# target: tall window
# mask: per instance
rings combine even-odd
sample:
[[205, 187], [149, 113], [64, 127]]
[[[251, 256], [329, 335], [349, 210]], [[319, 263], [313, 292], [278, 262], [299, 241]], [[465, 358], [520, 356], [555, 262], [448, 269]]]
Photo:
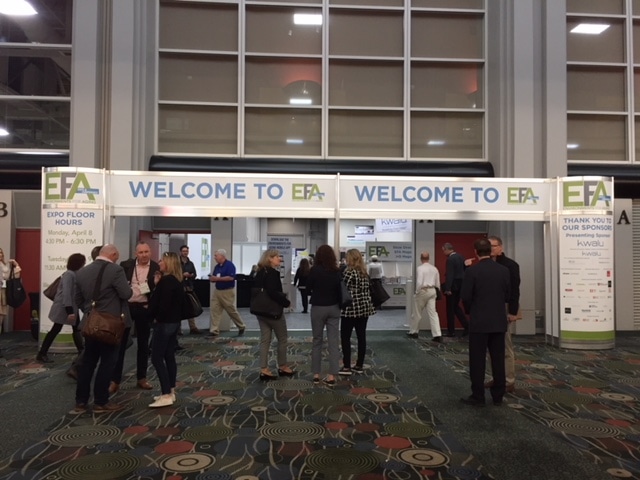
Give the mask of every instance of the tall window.
[[[638, 129], [639, 97], [640, 76], [635, 71], [640, 63], [640, 30], [635, 17], [640, 18], [640, 2], [623, 0], [567, 0], [567, 85], [568, 137], [567, 141], [568, 157], [570, 161], [591, 162], [626, 162], [633, 161]], [[634, 38], [633, 45], [629, 48], [628, 38]]]
[[9, 152], [36, 151], [67, 152], [69, 148], [70, 128], [71, 58], [71, 36], [72, 0], [30, 0], [35, 12], [31, 15], [17, 16], [0, 13], [0, 149]]
[[485, 159], [485, 0], [415, 0], [405, 6], [405, 0], [304, 0], [292, 5], [287, 2], [254, 0], [245, 2], [160, 0], [159, 43], [158, 153], [256, 157], [410, 159]]

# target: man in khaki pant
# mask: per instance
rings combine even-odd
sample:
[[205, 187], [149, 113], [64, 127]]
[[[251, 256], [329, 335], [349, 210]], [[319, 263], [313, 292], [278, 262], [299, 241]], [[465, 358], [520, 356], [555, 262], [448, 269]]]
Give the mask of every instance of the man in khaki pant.
[[[491, 245], [491, 257], [498, 263], [508, 268], [510, 276], [510, 285], [511, 287], [509, 299], [507, 306], [508, 329], [505, 336], [505, 360], [506, 392], [511, 393], [515, 391], [515, 357], [511, 335], [515, 322], [522, 317], [519, 315], [520, 277], [519, 267], [518, 263], [506, 256], [503, 251], [502, 241], [500, 237], [494, 236], [489, 236], [488, 239]], [[485, 387], [491, 387], [493, 381], [485, 383]]]
[[220, 322], [224, 309], [238, 328], [238, 336], [243, 335], [246, 327], [235, 306], [235, 283], [236, 269], [234, 264], [226, 258], [227, 252], [223, 249], [218, 249], [214, 254], [214, 258], [216, 262], [213, 272], [209, 277], [210, 282], [215, 284], [211, 300], [210, 309], [210, 331], [209, 336], [216, 337], [220, 332]]

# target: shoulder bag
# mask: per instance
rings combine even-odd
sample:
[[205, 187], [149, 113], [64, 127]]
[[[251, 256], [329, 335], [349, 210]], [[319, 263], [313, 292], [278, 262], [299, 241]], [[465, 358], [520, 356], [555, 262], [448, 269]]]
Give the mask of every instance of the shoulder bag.
[[[284, 307], [270, 297], [266, 290], [262, 287], [255, 287], [251, 289], [250, 308], [250, 313], [254, 315], [275, 319], [282, 317], [284, 309]], [[264, 285], [264, 275], [266, 272], [257, 279]], [[258, 272], [259, 275], [262, 272]]]
[[182, 311], [181, 320], [190, 319], [199, 317], [203, 312], [203, 308], [197, 296], [191, 287], [184, 287], [184, 295], [182, 307]]
[[345, 309], [353, 304], [353, 300], [350, 292], [347, 286], [343, 280], [340, 280], [340, 309]]
[[58, 276], [43, 292], [44, 296], [52, 301], [54, 300], [58, 290], [61, 280], [61, 276]]
[[83, 326], [81, 332], [84, 337], [90, 339], [109, 345], [119, 345], [124, 334], [125, 326], [123, 313], [118, 316], [105, 312], [100, 312], [97, 306], [103, 274], [108, 264], [105, 262], [100, 271], [94, 289], [91, 305], [91, 309]]
[[26, 299], [26, 293], [23, 286], [21, 278], [15, 278], [14, 265], [11, 265], [10, 275], [6, 282], [6, 295], [7, 305], [16, 308], [20, 307]]
[[372, 303], [374, 307], [379, 308], [383, 303], [387, 301], [390, 297], [384, 288], [383, 284], [378, 280], [374, 279], [370, 279], [370, 292]]
[[443, 296], [441, 289], [437, 287], [434, 287], [436, 291], [436, 300], [440, 300], [444, 297]]

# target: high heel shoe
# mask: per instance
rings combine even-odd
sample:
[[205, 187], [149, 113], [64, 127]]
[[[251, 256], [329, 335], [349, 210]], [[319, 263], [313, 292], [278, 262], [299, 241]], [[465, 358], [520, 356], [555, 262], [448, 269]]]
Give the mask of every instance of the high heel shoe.
[[260, 380], [265, 381], [273, 380], [277, 378], [278, 377], [274, 375], [269, 373], [270, 374], [262, 373], [261, 371], [260, 376]]
[[285, 371], [287, 370], [278, 369], [278, 375], [281, 376], [291, 377], [296, 374], [294, 370]]

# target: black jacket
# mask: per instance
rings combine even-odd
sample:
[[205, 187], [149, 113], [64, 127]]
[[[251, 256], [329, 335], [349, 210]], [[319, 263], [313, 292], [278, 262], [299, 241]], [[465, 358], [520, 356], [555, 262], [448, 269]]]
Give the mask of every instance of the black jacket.
[[510, 297], [509, 272], [507, 268], [488, 258], [483, 259], [467, 269], [462, 283], [461, 298], [466, 311], [470, 314], [469, 328], [471, 333], [489, 333], [506, 332], [508, 324], [505, 305]]
[[516, 316], [519, 310], [520, 282], [520, 272], [518, 263], [503, 254], [496, 257], [496, 262], [508, 268], [510, 276], [510, 295], [508, 301], [508, 313]]
[[[136, 263], [136, 259], [135, 258], [124, 261], [120, 264], [124, 270], [126, 279], [130, 284], [134, 274]], [[154, 276], [156, 271], [160, 271], [159, 265], [155, 261], [151, 260], [149, 266], [149, 270], [147, 278], [147, 283], [151, 293], [155, 289]], [[150, 293], [146, 296], [149, 297]]]
[[270, 298], [279, 304], [286, 308], [290, 306], [290, 301], [283, 292], [282, 282], [281, 281], [279, 272], [273, 268], [268, 267], [259, 269], [255, 276], [254, 285], [255, 288], [263, 288]]

